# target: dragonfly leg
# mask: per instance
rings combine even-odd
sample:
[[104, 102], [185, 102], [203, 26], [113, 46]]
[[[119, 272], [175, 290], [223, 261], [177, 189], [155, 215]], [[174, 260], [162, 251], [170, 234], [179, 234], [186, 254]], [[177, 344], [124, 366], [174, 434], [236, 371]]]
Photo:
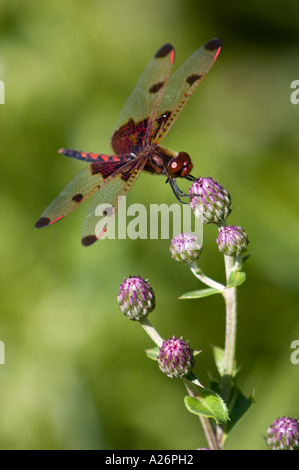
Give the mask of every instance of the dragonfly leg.
[[[177, 200], [181, 203], [184, 204], [189, 204], [189, 200], [188, 202], [182, 200], [181, 198], [185, 197], [189, 198], [189, 195], [181, 191], [178, 186], [175, 179], [173, 178], [168, 178], [165, 183], [169, 183]], [[187, 179], [189, 179], [188, 177]], [[193, 180], [193, 177], [192, 178]]]

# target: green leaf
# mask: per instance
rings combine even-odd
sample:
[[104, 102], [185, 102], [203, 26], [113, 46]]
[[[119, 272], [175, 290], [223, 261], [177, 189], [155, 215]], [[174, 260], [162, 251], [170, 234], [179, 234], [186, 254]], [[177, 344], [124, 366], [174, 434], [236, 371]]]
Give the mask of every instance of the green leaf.
[[240, 285], [245, 282], [246, 278], [246, 274], [244, 272], [240, 271], [232, 271], [229, 276], [227, 288], [236, 287]]
[[[221, 347], [214, 346], [213, 349], [214, 360], [218, 371], [221, 377], [222, 375], [223, 377], [224, 369], [224, 349], [220, 348]], [[238, 371], [238, 369], [236, 361], [235, 360], [232, 376], [234, 377], [237, 375]]]
[[242, 262], [245, 263], [251, 256], [254, 252], [251, 252], [249, 253], [242, 258]]
[[184, 399], [185, 405], [189, 412], [208, 418], [213, 418], [219, 424], [225, 424], [228, 419], [228, 410], [224, 402], [219, 395], [207, 389], [203, 389], [196, 397], [186, 396]]
[[150, 358], [152, 360], [157, 360], [159, 352], [159, 348], [157, 345], [156, 347], [149, 349], [145, 350], [145, 352], [148, 358]]
[[189, 375], [188, 373], [185, 377], [185, 379], [191, 382], [193, 382], [197, 380], [197, 378], [192, 370], [191, 372], [190, 370]]
[[226, 436], [225, 439], [231, 430], [244, 415], [255, 401], [254, 391], [253, 390], [248, 398], [243, 395], [239, 388], [235, 384], [230, 401], [230, 420], [227, 424], [225, 431]]
[[196, 396], [201, 393], [201, 392], [204, 388], [202, 384], [201, 384], [196, 376], [193, 371], [190, 371], [183, 379], [183, 380], [187, 388], [191, 390], [194, 396]]
[[211, 288], [207, 288], [205, 289], [197, 290], [188, 292], [179, 297], [179, 299], [196, 299], [200, 298], [205, 297], [216, 294], [222, 294], [223, 291], [217, 289]]

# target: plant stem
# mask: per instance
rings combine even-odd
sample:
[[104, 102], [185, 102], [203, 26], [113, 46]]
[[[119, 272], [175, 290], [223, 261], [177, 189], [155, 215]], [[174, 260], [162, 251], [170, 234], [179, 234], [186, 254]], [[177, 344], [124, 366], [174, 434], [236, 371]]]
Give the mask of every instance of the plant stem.
[[207, 440], [210, 449], [213, 450], [221, 450], [218, 444], [214, 430], [211, 424], [209, 419], [199, 415], [199, 418]]
[[[226, 288], [223, 294], [226, 307], [226, 319], [225, 342], [223, 368], [223, 373], [221, 383], [221, 396], [229, 409], [229, 403], [235, 364], [236, 341], [237, 321], [237, 290], [235, 286], [230, 288]], [[236, 261], [234, 257], [225, 255], [226, 283], [228, 283], [230, 273], [237, 267], [239, 267], [239, 264], [236, 265]], [[224, 440], [223, 442], [224, 429], [221, 426], [217, 425], [216, 429], [217, 441], [220, 448], [223, 449]]]
[[146, 332], [158, 347], [161, 347], [163, 342], [163, 338], [159, 335], [155, 328], [154, 328], [150, 322], [147, 317], [146, 317], [141, 320], [139, 320], [139, 322]]
[[[211, 450], [220, 450], [220, 446], [218, 444], [214, 429], [213, 428], [209, 419], [199, 415], [199, 419], [201, 423], [203, 429], [208, 445]], [[197, 391], [196, 384], [192, 383], [184, 378], [182, 379], [184, 383], [188, 393], [191, 396], [196, 397], [197, 393]]]
[[[221, 387], [221, 395], [228, 406], [231, 389], [231, 384], [233, 376], [235, 362], [236, 340], [237, 318], [237, 291], [236, 287], [226, 288], [223, 294], [226, 306], [226, 321], [225, 344], [223, 372]], [[235, 265], [235, 258], [231, 256], [225, 256], [226, 279], [228, 283], [229, 276]]]
[[[219, 450], [219, 448], [214, 430], [211, 425], [209, 419], [199, 416], [208, 444], [210, 449], [215, 450]], [[146, 332], [148, 334], [158, 347], [162, 347], [163, 339], [149, 321], [147, 317], [146, 317], [139, 321], [139, 322]], [[187, 380], [183, 379], [183, 381], [190, 396], [196, 396], [196, 387], [203, 386], [196, 380], [193, 384]], [[195, 392], [192, 391], [192, 388], [194, 388]]]
[[216, 289], [220, 291], [224, 291], [225, 287], [225, 286], [217, 282], [205, 275], [203, 271], [199, 268], [195, 260], [189, 264], [189, 266], [191, 271], [194, 275], [196, 277], [202, 282], [208, 286], [214, 289]]

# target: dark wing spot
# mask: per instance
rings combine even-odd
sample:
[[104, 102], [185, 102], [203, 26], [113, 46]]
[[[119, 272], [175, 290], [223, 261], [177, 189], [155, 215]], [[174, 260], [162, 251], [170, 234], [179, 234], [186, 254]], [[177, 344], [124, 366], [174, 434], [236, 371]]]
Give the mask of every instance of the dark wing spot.
[[113, 149], [117, 155], [127, 155], [131, 153], [137, 153], [139, 149], [143, 142], [144, 137], [147, 129], [148, 119], [135, 123], [131, 117], [128, 122], [117, 130], [114, 133], [111, 140], [111, 144]]
[[97, 241], [99, 239], [94, 235], [91, 235], [87, 236], [83, 238], [82, 238], [81, 242], [83, 246], [87, 246], [86, 247], [91, 245]]
[[150, 93], [156, 93], [163, 87], [164, 83], [165, 82], [161, 82], [157, 83], [151, 86], [151, 88], [149, 90]]
[[197, 74], [193, 74], [189, 76], [186, 80], [186, 81], [191, 87], [193, 84], [194, 83], [200, 79], [201, 79], [202, 75]]
[[50, 224], [51, 220], [49, 218], [45, 217], [40, 217], [42, 218], [39, 218], [35, 225], [35, 228], [40, 228], [46, 226], [48, 226]]
[[75, 194], [72, 198], [73, 201], [77, 203], [81, 202], [82, 198], [83, 200], [83, 195], [80, 193], [76, 193], [78, 194]]
[[214, 38], [209, 41], [204, 45], [205, 49], [209, 50], [210, 51], [214, 51], [218, 49], [218, 48], [222, 46], [222, 43], [220, 39], [218, 38]]
[[91, 167], [91, 171], [92, 175], [94, 175], [100, 173], [101, 173], [101, 168], [103, 167], [99, 164], [97, 163], [93, 163], [89, 166]]
[[162, 114], [159, 118], [156, 119], [157, 124], [158, 122], [158, 127], [155, 133], [155, 136], [158, 132], [164, 125], [169, 119], [170, 118], [172, 113], [170, 111], [166, 111], [166, 112]]
[[156, 58], [163, 58], [167, 56], [173, 49], [173, 46], [170, 44], [165, 44], [159, 49], [155, 55]]
[[126, 182], [127, 182], [132, 175], [134, 171], [134, 167], [132, 167], [122, 172], [121, 173], [121, 179]]
[[[101, 175], [103, 179], [105, 179], [109, 177], [125, 164], [121, 163], [112, 163], [110, 164], [108, 163], [104, 165], [101, 163], [92, 163], [90, 166], [91, 173], [93, 176], [97, 174]], [[100, 189], [100, 185], [97, 185], [97, 188]]]

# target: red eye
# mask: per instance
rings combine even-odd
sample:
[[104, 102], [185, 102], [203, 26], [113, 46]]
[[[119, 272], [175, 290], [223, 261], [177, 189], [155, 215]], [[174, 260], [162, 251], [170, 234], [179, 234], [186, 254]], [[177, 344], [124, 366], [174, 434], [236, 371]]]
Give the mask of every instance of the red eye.
[[181, 177], [183, 178], [189, 175], [193, 167], [190, 156], [185, 152], [179, 152], [178, 156], [174, 158], [171, 159], [168, 164], [168, 171], [169, 175], [175, 178], [177, 177]]

